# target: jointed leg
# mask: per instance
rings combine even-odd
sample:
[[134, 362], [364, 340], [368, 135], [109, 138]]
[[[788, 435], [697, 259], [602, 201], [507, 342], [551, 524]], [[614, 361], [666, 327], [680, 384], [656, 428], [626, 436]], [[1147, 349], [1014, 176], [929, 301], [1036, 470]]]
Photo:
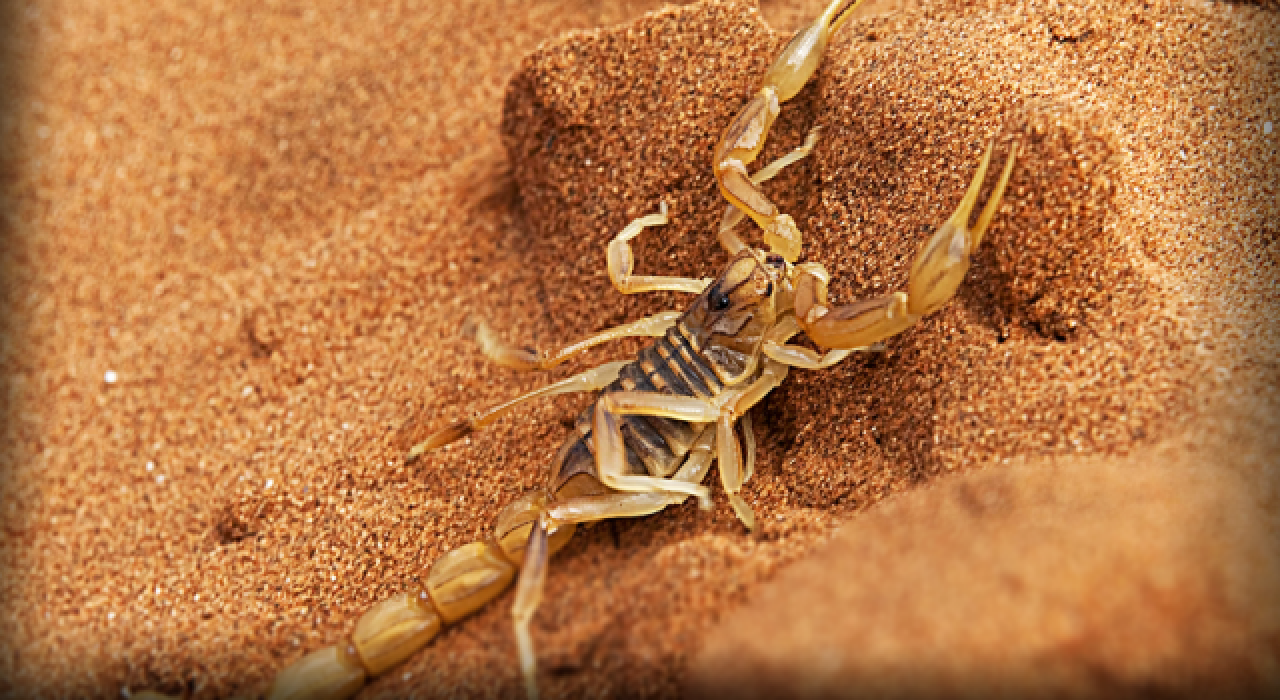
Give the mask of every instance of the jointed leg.
[[[691, 494], [706, 499], [706, 490], [700, 483], [707, 473], [711, 460], [715, 429], [709, 426], [700, 433], [682, 466], [670, 480], [642, 478], [684, 488], [640, 489], [632, 493], [616, 493], [571, 499], [545, 505], [538, 499], [517, 500], [508, 506], [495, 525], [496, 547], [500, 547], [505, 557], [521, 567], [512, 614], [521, 672], [529, 698], [537, 699], [536, 660], [529, 626], [543, 595], [549, 557], [552, 551], [562, 545], [577, 523], [620, 517], [635, 517], [655, 513], [669, 505], [682, 502]], [[675, 399], [657, 406], [647, 414], [680, 417], [708, 416], [719, 409], [705, 401], [636, 392], [620, 392], [609, 396], [623, 396], [616, 409], [632, 412], [645, 401], [629, 401], [626, 395]], [[522, 550], [509, 540], [529, 510], [537, 514], [529, 531], [527, 543]], [[498, 581], [480, 588], [463, 586], [467, 593], [490, 595], [506, 586]], [[580, 379], [579, 385], [602, 381], [609, 372], [601, 371], [595, 378], [575, 377], [565, 381]], [[475, 567], [471, 558], [462, 558], [460, 571]], [[606, 440], [598, 440], [596, 449], [603, 450]], [[619, 367], [626, 363], [613, 363]]]
[[660, 213], [640, 217], [634, 220], [627, 226], [608, 244], [606, 251], [607, 267], [610, 278], [617, 290], [624, 294], [666, 290], [699, 294], [710, 283], [709, 279], [700, 280], [678, 277], [633, 275], [635, 260], [629, 242], [649, 226], [665, 225], [668, 221], [666, 202], [660, 204]]
[[541, 601], [546, 577], [549, 552], [547, 530], [547, 516], [545, 513], [539, 517], [531, 531], [524, 557], [512, 612], [520, 666], [528, 699], [537, 700], [536, 663], [529, 627], [532, 617]]
[[785, 344], [788, 339], [801, 332], [795, 316], [787, 315], [780, 320], [766, 335], [761, 348], [766, 357], [787, 366], [813, 370], [830, 368], [855, 352], [882, 349], [883, 346], [877, 343], [867, 347], [834, 349], [821, 354], [809, 348]]
[[714, 455], [716, 431], [713, 426], [708, 425], [696, 439], [683, 465], [672, 475], [671, 479], [700, 485], [709, 470]]
[[743, 479], [744, 483], [750, 480], [754, 473], [756, 457], [756, 446], [753, 428], [749, 413], [744, 413], [739, 420], [739, 425], [742, 430], [742, 442], [744, 450], [745, 459], [743, 471]]
[[509, 413], [516, 407], [532, 399], [568, 393], [595, 391], [604, 388], [617, 379], [620, 370], [629, 363], [624, 360], [608, 363], [579, 374], [564, 379], [533, 391], [437, 432], [424, 441], [412, 447], [406, 457], [406, 461], [415, 459], [425, 452], [436, 449], [468, 435], [477, 429], [489, 425]]
[[[734, 431], [735, 422], [786, 378], [787, 365], [766, 359], [761, 376], [743, 391], [722, 395], [720, 404], [696, 398], [644, 392], [625, 391], [606, 394], [597, 402], [593, 425], [593, 434], [596, 441], [597, 471], [604, 485], [614, 490], [638, 493], [687, 494], [697, 495], [703, 507], [710, 507], [707, 489], [701, 485], [680, 480], [681, 472], [670, 480], [626, 473], [626, 457], [619, 417], [625, 415], [657, 416], [698, 423], [715, 423], [715, 442], [722, 482], [736, 513], [749, 530], [754, 526], [754, 513], [738, 494], [745, 479], [741, 449]], [[752, 468], [754, 468], [754, 439], [751, 451]]]
[[[646, 516], [660, 511], [668, 506], [683, 503], [690, 495], [682, 493], [648, 492], [644, 493], [627, 492], [578, 497], [558, 501], [548, 507], [547, 514], [557, 526], [617, 518]], [[715, 429], [709, 425], [699, 435], [684, 462], [671, 479], [693, 484], [701, 484], [712, 462], [715, 436]]]
[[[743, 462], [743, 456], [733, 427], [739, 418], [745, 418], [747, 412], [785, 379], [789, 371], [786, 365], [767, 359], [760, 377], [726, 404], [717, 422], [716, 440], [718, 460], [722, 484], [738, 517], [749, 530], [754, 528], [754, 512], [738, 494], [747, 477]], [[750, 451], [750, 468], [754, 470], [754, 440], [752, 437]]]
[[663, 493], [697, 495], [703, 508], [710, 508], [709, 491], [705, 486], [677, 479], [665, 479], [626, 473], [626, 449], [623, 441], [620, 418], [625, 415], [659, 416], [694, 423], [714, 423], [719, 417], [722, 408], [712, 402], [697, 398], [646, 392], [622, 391], [604, 394], [596, 403], [593, 424], [593, 433], [596, 449], [597, 472], [603, 485], [613, 490], [640, 493]]
[[659, 512], [668, 506], [681, 503], [690, 496], [682, 493], [609, 493], [600, 495], [579, 497], [557, 502], [547, 510], [548, 514], [558, 524], [593, 522], [605, 519], [639, 517], [650, 515]]
[[789, 262], [795, 262], [801, 251], [802, 237], [793, 219], [780, 211], [748, 175], [747, 167], [763, 149], [769, 131], [780, 110], [780, 104], [793, 98], [817, 69], [831, 36], [848, 18], [861, 0], [833, 0], [820, 17], [808, 26], [797, 31], [766, 73], [760, 89], [726, 128], [716, 146], [713, 158], [713, 171], [722, 194], [734, 206], [752, 218], [763, 229], [765, 243]]
[[735, 513], [749, 531], [754, 529], [755, 520], [753, 511], [739, 495], [743, 479], [742, 453], [737, 439], [734, 433], [733, 413], [725, 412], [717, 422], [716, 430], [717, 459], [719, 466], [722, 485]]
[[[762, 168], [750, 177], [751, 183], [758, 185], [773, 178], [786, 167], [808, 156], [816, 144], [821, 131], [821, 127], [815, 127], [809, 131], [803, 144]], [[738, 235], [732, 231], [745, 216], [744, 211], [731, 204], [726, 207], [718, 232], [718, 238], [723, 248], [732, 256], [741, 251], [744, 245]]]
[[[572, 532], [574, 524], [611, 518], [636, 517], [652, 514], [687, 498], [688, 494], [656, 493], [611, 493], [602, 495], [569, 499], [551, 504], [537, 516], [523, 551], [522, 567], [513, 610], [513, 620], [521, 670], [528, 696], [537, 700], [536, 661], [529, 625], [541, 599], [546, 577], [548, 559], [556, 544], [548, 534], [549, 530]], [[709, 428], [702, 432], [681, 468], [673, 478], [697, 485], [706, 474], [710, 465], [713, 429]]]
[[675, 324], [681, 314], [675, 311], [666, 311], [603, 331], [551, 353], [534, 351], [512, 347], [497, 337], [483, 320], [475, 317], [468, 319], [463, 332], [473, 334], [482, 354], [497, 365], [520, 370], [543, 370], [552, 368], [595, 346], [610, 341], [628, 337], [659, 337]]

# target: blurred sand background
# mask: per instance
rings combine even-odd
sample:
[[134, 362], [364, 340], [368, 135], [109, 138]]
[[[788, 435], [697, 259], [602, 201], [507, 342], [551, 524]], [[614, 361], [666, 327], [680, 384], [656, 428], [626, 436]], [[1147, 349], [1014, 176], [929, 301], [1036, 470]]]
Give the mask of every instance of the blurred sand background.
[[[7, 694], [117, 697], [146, 687], [199, 698], [258, 694], [291, 659], [342, 638], [368, 605], [420, 583], [436, 556], [480, 536], [514, 495], [535, 486], [586, 397], [552, 399], [442, 452], [405, 466], [404, 449], [442, 424], [638, 347], [621, 342], [540, 377], [487, 366], [457, 328], [478, 311], [513, 342], [547, 348], [682, 302], [676, 295], [620, 298], [603, 273], [603, 244], [632, 218], [669, 203], [673, 223], [637, 243], [641, 272], [712, 276], [725, 259], [710, 235], [723, 207], [710, 175], [709, 148], [791, 31], [823, 6], [816, 0], [662, 6], [648, 1], [201, 2], [34, 2], [4, 8], [3, 87], [3, 472], [0, 500], [0, 690]], [[534, 630], [546, 696], [1029, 696], [1261, 696], [1280, 692], [1280, 564], [1277, 142], [1280, 118], [1276, 7], [1233, 3], [871, 2], [834, 42], [818, 78], [784, 109], [762, 162], [785, 153], [821, 124], [819, 148], [768, 186], [806, 234], [806, 258], [826, 264], [839, 302], [902, 288], [915, 246], [953, 209], [988, 139], [1024, 145], [1007, 201], [956, 302], [873, 354], [822, 373], [796, 373], [755, 412], [761, 462], [745, 493], [763, 524], [747, 534], [719, 493], [712, 513], [688, 504], [653, 517], [592, 527], [556, 556]], [[365, 689], [365, 696], [519, 697], [507, 595]]]

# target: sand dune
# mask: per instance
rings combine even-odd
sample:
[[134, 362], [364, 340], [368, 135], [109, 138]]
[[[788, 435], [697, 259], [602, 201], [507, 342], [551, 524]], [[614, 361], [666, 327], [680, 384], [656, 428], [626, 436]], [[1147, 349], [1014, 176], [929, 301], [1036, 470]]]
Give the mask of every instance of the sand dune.
[[[369, 605], [420, 583], [434, 558], [480, 536], [514, 495], [535, 487], [586, 397], [558, 397], [408, 466], [404, 449], [445, 423], [639, 346], [623, 341], [540, 377], [488, 366], [457, 328], [480, 312], [510, 341], [547, 348], [685, 301], [673, 294], [620, 297], [604, 273], [604, 243], [631, 219], [668, 202], [673, 222], [636, 242], [643, 273], [707, 276], [726, 261], [712, 234], [724, 206], [710, 173], [710, 147], [795, 26], [821, 2], [707, 3], [659, 9], [655, 3], [523, 2], [274, 3], [234, 2], [39, 4], [14, 10], [6, 83], [3, 318], [5, 395], [0, 689], [21, 694], [114, 696], [144, 688], [205, 697], [260, 693], [284, 664], [343, 637]], [[745, 492], [763, 524], [748, 535], [719, 492], [711, 513], [687, 504], [654, 517], [591, 527], [556, 557], [535, 627], [545, 695], [777, 695], [1263, 695], [1280, 685], [1277, 536], [1277, 204], [1275, 7], [1199, 2], [1112, 6], [1072, 3], [872, 3], [837, 37], [817, 78], [784, 108], [761, 163], [790, 150], [821, 125], [817, 150], [767, 187], [806, 234], [805, 258], [826, 264], [839, 302], [902, 288], [916, 247], [953, 209], [988, 141], [1023, 147], [1005, 203], [955, 302], [876, 352], [793, 378], [756, 409], [761, 461]], [[506, 596], [368, 686], [366, 695], [517, 696], [520, 692]]]

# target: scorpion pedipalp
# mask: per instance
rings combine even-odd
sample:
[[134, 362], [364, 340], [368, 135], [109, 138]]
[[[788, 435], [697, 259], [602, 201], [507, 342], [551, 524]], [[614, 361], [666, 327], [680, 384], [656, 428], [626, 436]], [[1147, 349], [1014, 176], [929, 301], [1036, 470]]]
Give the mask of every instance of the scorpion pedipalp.
[[824, 55], [831, 36], [850, 18], [863, 0], [833, 0], [819, 17], [806, 27], [796, 32], [765, 74], [760, 88], [725, 129], [715, 148], [713, 159], [713, 172], [723, 196], [735, 207], [754, 220], [764, 233], [765, 244], [792, 263], [800, 257], [803, 239], [792, 217], [779, 211], [758, 185], [773, 174], [757, 179], [748, 174], [747, 167], [763, 150], [769, 132], [780, 110], [780, 104], [793, 98], [814, 74]]
[[[803, 144], [790, 152], [765, 166], [750, 176], [750, 180], [755, 186], [773, 178], [785, 168], [808, 156], [816, 145], [821, 133], [821, 127], [813, 127], [809, 132]], [[745, 245], [733, 230], [745, 217], [744, 211], [731, 203], [726, 208], [718, 232], [718, 238], [723, 248], [731, 255], [735, 255], [745, 248]]]
[[953, 214], [923, 246], [912, 267], [908, 289], [909, 300], [908, 309], [911, 314], [924, 315], [938, 309], [952, 298], [970, 264], [970, 256], [979, 244], [998, 208], [1016, 157], [1016, 146], [1011, 149], [1001, 176], [973, 228], [968, 228], [968, 221], [976, 201], [990, 161], [994, 141], [988, 147], [965, 195]]
[[[844, 305], [830, 306], [827, 300], [828, 274], [820, 263], [806, 263], [796, 267], [796, 318], [798, 326], [817, 344], [825, 348], [862, 348], [897, 334], [913, 325], [919, 318], [940, 308], [953, 297], [970, 264], [970, 257], [998, 208], [1016, 158], [1018, 148], [1015, 144], [1011, 149], [1001, 176], [973, 229], [968, 228], [967, 221], [976, 202], [994, 146], [993, 141], [988, 147], [965, 195], [955, 212], [922, 247], [911, 269], [907, 292], [897, 292]], [[766, 349], [765, 353], [780, 360], [775, 349]]]

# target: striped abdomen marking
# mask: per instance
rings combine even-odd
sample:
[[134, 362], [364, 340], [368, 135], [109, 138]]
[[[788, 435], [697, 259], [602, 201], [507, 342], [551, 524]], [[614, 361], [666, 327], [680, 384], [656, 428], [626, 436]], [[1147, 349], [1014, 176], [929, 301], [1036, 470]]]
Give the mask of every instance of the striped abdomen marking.
[[[636, 360], [623, 368], [618, 379], [601, 392], [639, 391], [705, 398], [717, 396], [725, 387], [691, 340], [692, 336], [682, 320], [651, 345], [641, 350]], [[623, 416], [620, 421], [630, 473], [667, 477], [676, 471], [691, 448], [700, 430], [690, 424], [661, 417], [645, 416]], [[578, 415], [575, 424], [575, 434], [561, 450], [553, 464], [550, 492], [554, 494], [575, 475], [586, 474], [597, 479], [594, 442], [591, 435], [594, 404]]]

